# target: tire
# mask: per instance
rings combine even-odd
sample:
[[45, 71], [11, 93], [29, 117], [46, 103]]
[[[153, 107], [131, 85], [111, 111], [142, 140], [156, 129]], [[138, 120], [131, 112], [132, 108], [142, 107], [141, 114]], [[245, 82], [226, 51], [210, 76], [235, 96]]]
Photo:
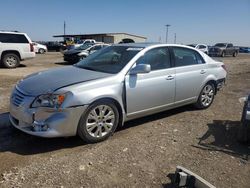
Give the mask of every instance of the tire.
[[225, 53], [224, 50], [221, 54], [221, 57], [225, 57]]
[[235, 52], [233, 53], [233, 57], [235, 57], [239, 54], [236, 52]]
[[41, 54], [44, 54], [45, 52], [45, 50], [41, 48], [37, 51]]
[[20, 59], [17, 55], [13, 53], [8, 53], [10, 54], [5, 54], [3, 57], [2, 62], [4, 66], [4, 67], [9, 68], [15, 68], [19, 66], [20, 64]]
[[77, 130], [77, 134], [87, 143], [95, 143], [100, 142], [107, 139], [110, 135], [111, 136], [116, 129], [118, 125], [119, 121], [119, 113], [117, 108], [115, 104], [110, 100], [100, 100], [91, 104], [83, 114], [80, 119]]
[[215, 85], [213, 83], [209, 82], [202, 88], [202, 89], [200, 93], [199, 97], [195, 105], [198, 109], [205, 109], [209, 107], [212, 103], [214, 99], [215, 93]]

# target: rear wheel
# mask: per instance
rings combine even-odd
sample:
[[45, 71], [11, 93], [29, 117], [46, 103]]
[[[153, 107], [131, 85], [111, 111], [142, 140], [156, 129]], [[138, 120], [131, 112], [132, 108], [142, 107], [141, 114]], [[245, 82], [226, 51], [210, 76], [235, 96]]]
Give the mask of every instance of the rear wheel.
[[91, 105], [90, 105], [86, 111], [82, 116], [79, 122], [78, 129], [77, 131], [79, 136], [86, 142], [89, 143], [94, 143], [102, 141], [106, 139], [110, 136], [111, 136], [117, 127], [119, 120], [119, 113], [117, 108], [113, 102], [109, 100], [101, 100], [96, 102], [95, 102]]
[[2, 61], [3, 65], [8, 68], [15, 68], [19, 66], [20, 64], [20, 59], [16, 54], [10, 53], [9, 54], [5, 54]]
[[238, 55], [237, 52], [234, 52], [233, 55], [233, 57], [236, 57]]
[[214, 99], [215, 91], [215, 87], [213, 83], [210, 82], [206, 84], [203, 88], [195, 105], [197, 108], [202, 109], [208, 108], [212, 103]]

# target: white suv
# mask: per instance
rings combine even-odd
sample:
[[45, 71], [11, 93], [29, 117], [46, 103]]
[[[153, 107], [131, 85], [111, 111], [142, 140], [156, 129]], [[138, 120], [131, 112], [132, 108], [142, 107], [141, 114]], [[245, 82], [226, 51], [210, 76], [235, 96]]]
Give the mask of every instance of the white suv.
[[12, 32], [0, 31], [0, 61], [2, 65], [8, 68], [14, 68], [19, 66], [21, 60], [23, 60], [35, 57], [34, 47], [31, 40], [26, 33]]

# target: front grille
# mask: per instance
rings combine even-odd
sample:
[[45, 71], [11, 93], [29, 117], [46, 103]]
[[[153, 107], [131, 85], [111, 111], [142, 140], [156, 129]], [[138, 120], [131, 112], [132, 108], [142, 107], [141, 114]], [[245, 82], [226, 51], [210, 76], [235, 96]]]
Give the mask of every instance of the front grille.
[[16, 106], [20, 106], [24, 100], [25, 96], [22, 92], [17, 89], [15, 89], [11, 97], [11, 99], [12, 103]]

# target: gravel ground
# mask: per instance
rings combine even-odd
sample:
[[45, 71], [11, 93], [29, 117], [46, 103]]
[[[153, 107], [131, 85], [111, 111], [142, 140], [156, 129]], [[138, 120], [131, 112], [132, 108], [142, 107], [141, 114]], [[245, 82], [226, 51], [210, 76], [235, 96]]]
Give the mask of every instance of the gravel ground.
[[217, 94], [213, 104], [208, 110], [196, 110], [191, 106], [187, 106], [128, 122], [108, 140], [97, 144], [86, 145], [77, 137], [49, 139], [44, 139], [27, 135], [11, 127], [8, 120], [8, 103], [11, 90], [18, 80], [29, 74], [54, 67], [67, 66], [63, 61], [61, 53], [47, 53], [30, 60], [24, 61], [21, 67], [14, 69], [0, 69], [0, 179], [0, 187], [169, 187], [170, 179], [177, 165], [181, 165], [196, 173], [217, 187], [233, 187], [238, 188], [250, 187], [250, 165], [249, 160], [250, 144], [242, 145], [236, 141], [236, 135], [240, 122], [242, 106], [237, 99], [246, 95], [250, 90], [250, 55], [242, 54], [235, 58], [229, 57], [221, 59], [226, 64], [228, 72], [227, 85]]

